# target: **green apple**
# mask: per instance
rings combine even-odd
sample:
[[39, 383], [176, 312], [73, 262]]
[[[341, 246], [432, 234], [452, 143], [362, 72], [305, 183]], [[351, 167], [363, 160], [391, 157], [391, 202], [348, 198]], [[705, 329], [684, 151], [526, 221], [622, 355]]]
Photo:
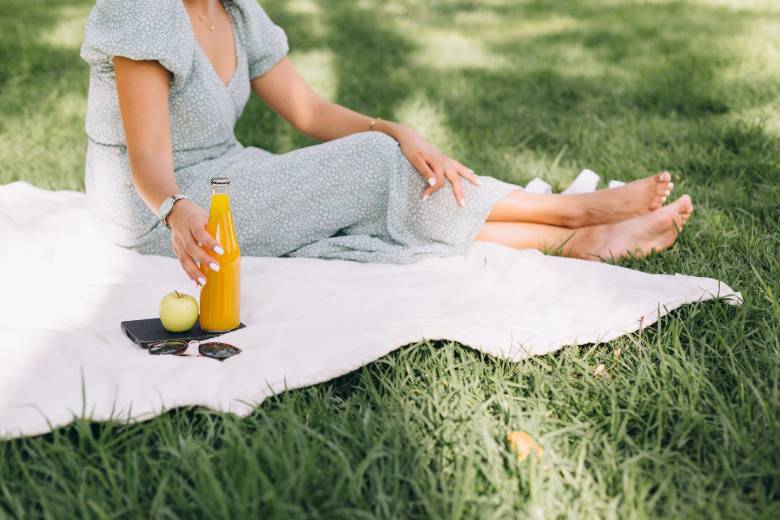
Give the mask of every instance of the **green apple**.
[[197, 301], [193, 296], [175, 291], [164, 296], [160, 304], [160, 309], [159, 314], [163, 327], [170, 332], [184, 332], [190, 330], [194, 325], [198, 319], [199, 310]]

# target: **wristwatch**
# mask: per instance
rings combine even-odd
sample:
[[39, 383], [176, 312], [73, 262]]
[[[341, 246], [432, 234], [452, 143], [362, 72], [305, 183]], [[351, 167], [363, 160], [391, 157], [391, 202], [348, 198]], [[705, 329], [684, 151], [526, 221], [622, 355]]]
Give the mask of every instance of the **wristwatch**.
[[164, 200], [161, 205], [158, 213], [159, 219], [169, 230], [171, 225], [167, 222], [167, 218], [170, 214], [173, 209], [176, 202], [183, 199], [191, 200], [191, 198], [185, 195], [181, 194], [177, 194], [169, 197]]

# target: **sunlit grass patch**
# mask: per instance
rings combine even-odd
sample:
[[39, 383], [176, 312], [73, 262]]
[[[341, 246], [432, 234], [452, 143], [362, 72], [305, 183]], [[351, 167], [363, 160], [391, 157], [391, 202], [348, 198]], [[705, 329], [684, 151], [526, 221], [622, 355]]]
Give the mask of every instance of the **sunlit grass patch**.
[[67, 6], [60, 8], [57, 17], [57, 23], [53, 27], [42, 32], [40, 38], [41, 43], [47, 44], [56, 47], [77, 50], [81, 45], [83, 38], [85, 20], [88, 15], [90, 10], [89, 6]]
[[337, 95], [338, 83], [338, 78], [336, 74], [335, 62], [337, 59], [333, 52], [327, 49], [319, 49], [306, 52], [293, 52], [290, 56], [290, 60], [307, 82], [319, 95], [328, 100], [335, 101]]
[[286, 9], [293, 13], [306, 15], [317, 16], [322, 15], [322, 9], [316, 1], [312, 0], [289, 0], [286, 4]]
[[415, 54], [416, 63], [420, 67], [435, 69], [451, 69], [476, 68], [495, 69], [507, 66], [509, 62], [500, 54], [494, 53], [485, 48], [480, 39], [462, 31], [454, 30], [432, 29], [421, 33], [417, 33], [417, 42], [420, 48]]
[[452, 149], [452, 138], [442, 107], [434, 104], [431, 100], [419, 95], [414, 95], [405, 101], [396, 111], [396, 117], [400, 120], [407, 121], [420, 133], [427, 136], [431, 142], [442, 149]]
[[26, 109], [16, 115], [11, 115], [3, 121], [0, 137], [0, 166], [10, 178], [5, 180], [25, 180], [47, 188], [83, 189], [83, 181], [81, 173], [83, 169], [83, 154], [87, 146], [81, 129], [86, 109], [86, 103], [82, 92], [62, 92], [55, 88], [43, 99], [37, 102], [34, 109]]

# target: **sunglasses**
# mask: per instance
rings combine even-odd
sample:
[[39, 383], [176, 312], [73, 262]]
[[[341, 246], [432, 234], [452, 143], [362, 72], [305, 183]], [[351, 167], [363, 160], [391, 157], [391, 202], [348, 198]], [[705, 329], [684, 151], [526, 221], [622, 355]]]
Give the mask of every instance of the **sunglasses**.
[[[149, 354], [154, 355], [166, 355], [187, 356], [198, 355], [222, 361], [240, 353], [241, 349], [226, 343], [216, 342], [212, 342], [202, 343], [196, 340], [187, 341], [183, 340], [170, 339], [151, 344], [148, 349]], [[194, 349], [197, 346], [197, 354], [192, 354], [187, 352]]]

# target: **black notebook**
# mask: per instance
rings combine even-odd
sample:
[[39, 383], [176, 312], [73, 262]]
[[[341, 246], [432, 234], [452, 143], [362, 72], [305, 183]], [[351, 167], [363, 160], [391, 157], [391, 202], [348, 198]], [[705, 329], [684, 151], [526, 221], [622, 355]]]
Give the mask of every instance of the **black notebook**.
[[[150, 319], [146, 319], [121, 322], [121, 328], [132, 341], [143, 348], [148, 348], [150, 344], [169, 339], [175, 339], [188, 341], [193, 340], [204, 340], [216, 337], [225, 333], [225, 332], [216, 333], [203, 331], [197, 321], [193, 328], [185, 332], [179, 333], [173, 333], [166, 330], [163, 326], [159, 318], [154, 318]], [[242, 322], [234, 331], [245, 327]]]

